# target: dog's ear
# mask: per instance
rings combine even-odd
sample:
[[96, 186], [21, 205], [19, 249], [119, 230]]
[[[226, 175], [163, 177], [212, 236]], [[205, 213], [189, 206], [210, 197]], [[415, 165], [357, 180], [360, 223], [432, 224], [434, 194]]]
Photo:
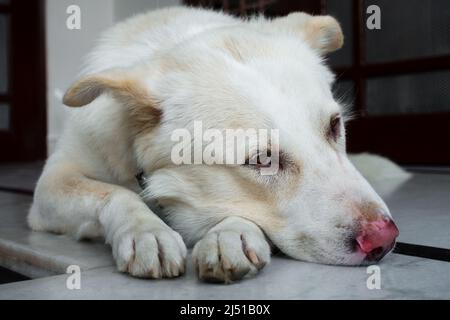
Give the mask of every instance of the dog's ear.
[[319, 53], [323, 55], [338, 50], [343, 46], [344, 38], [342, 30], [340, 25], [335, 18], [328, 16], [312, 16], [308, 14], [300, 12], [296, 12], [290, 14], [287, 16], [273, 20], [272, 22], [274, 26], [284, 31], [297, 33], [313, 48], [319, 51]]
[[111, 94], [118, 100], [127, 105], [147, 105], [152, 103], [152, 98], [147, 88], [143, 85], [142, 78], [146, 75], [135, 70], [123, 69], [113, 69], [97, 74], [85, 76], [74, 83], [66, 92], [63, 99], [63, 103], [70, 107], [81, 107], [91, 103], [102, 94], [107, 92]]
[[159, 108], [160, 104], [150, 93], [143, 80], [146, 76], [145, 68], [141, 69], [115, 69], [82, 78], [73, 84], [67, 91], [63, 100], [64, 104], [71, 107], [81, 107], [91, 103], [102, 94], [108, 92], [123, 105], [128, 109], [130, 118], [130, 126], [136, 133], [143, 132], [156, 126], [159, 122], [161, 118], [162, 112]]

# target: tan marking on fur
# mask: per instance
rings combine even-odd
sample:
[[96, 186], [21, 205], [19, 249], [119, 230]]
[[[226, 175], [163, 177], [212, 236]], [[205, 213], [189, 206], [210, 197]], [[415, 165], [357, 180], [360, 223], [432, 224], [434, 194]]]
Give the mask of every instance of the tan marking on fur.
[[339, 23], [332, 16], [314, 16], [301, 12], [294, 12], [285, 17], [280, 18], [273, 20], [274, 24], [283, 30], [290, 31], [295, 31], [302, 35], [304, 40], [312, 47], [319, 50], [322, 53], [328, 53], [341, 48], [344, 41], [344, 36]]
[[309, 234], [301, 233], [297, 238], [297, 240], [299, 244], [299, 246], [301, 246], [305, 247], [309, 245], [310, 244], [315, 242], [314, 238], [308, 235]]
[[106, 91], [110, 91], [113, 95], [127, 105], [132, 104], [144, 105], [149, 103], [152, 99], [151, 95], [147, 91], [140, 83], [139, 79], [144, 75], [139, 72], [119, 69], [105, 72], [100, 74], [88, 76], [77, 81], [67, 90], [63, 100], [64, 104], [71, 107], [79, 107], [84, 106], [90, 103]]
[[64, 97], [64, 104], [74, 107], [80, 107], [89, 104], [99, 96], [106, 91], [111, 92], [114, 97], [129, 109], [130, 120], [128, 124], [134, 135], [141, 134], [154, 128], [160, 121], [162, 113], [158, 108], [159, 104], [141, 84], [138, 79], [143, 76], [139, 72], [119, 71], [111, 71], [99, 75], [89, 76], [75, 83], [67, 92]]
[[[129, 113], [129, 120], [128, 124], [130, 129], [134, 136], [141, 135], [152, 130], [160, 123], [162, 112], [159, 108], [160, 103], [149, 93], [147, 89], [141, 86], [139, 82], [134, 78], [126, 78], [126, 77], [118, 81], [112, 81], [108, 86], [113, 89], [112, 93], [124, 106], [128, 107]], [[136, 75], [137, 78], [140, 75]]]
[[98, 83], [103, 87], [103, 90], [110, 90], [115, 97], [126, 106], [149, 106], [147, 105], [155, 106], [156, 104], [153, 98], [150, 94], [147, 89], [142, 86], [138, 80], [141, 75], [137, 74], [133, 75], [118, 73], [120, 74], [115, 74], [111, 77], [102, 77], [99, 79], [97, 79]]
[[130, 129], [134, 136], [137, 136], [145, 134], [154, 129], [160, 122], [162, 115], [162, 111], [159, 107], [160, 103], [153, 98], [154, 97], [149, 96], [147, 92], [144, 92], [138, 88], [135, 88], [132, 97], [128, 100], [121, 102], [128, 104], [129, 112], [129, 118], [130, 120], [128, 124]]
[[308, 241], [311, 237], [305, 234], [300, 234], [302, 235], [298, 236], [298, 241], [303, 242], [304, 242]]
[[[349, 201], [348, 205], [349, 209], [349, 211], [354, 218], [354, 219], [359, 220], [370, 222], [374, 221], [380, 218], [381, 215], [379, 210], [380, 206], [373, 202], [367, 202], [361, 203], [359, 204], [353, 201]], [[342, 197], [346, 197], [345, 192]]]
[[104, 183], [92, 180], [79, 173], [79, 169], [74, 165], [66, 164], [68, 165], [60, 165], [58, 168], [54, 167], [51, 176], [47, 177], [46, 182], [46, 188], [55, 192], [66, 194], [70, 196], [92, 196], [102, 200], [107, 198], [114, 189], [114, 187]]
[[267, 210], [263, 203], [259, 204], [251, 203], [242, 203], [242, 201], [236, 209], [241, 210], [235, 215], [241, 217], [253, 222], [263, 229], [271, 232], [275, 232], [280, 230], [286, 226], [287, 221], [275, 212], [271, 210]]
[[239, 210], [237, 215], [253, 222], [260, 226], [261, 228], [273, 231], [279, 230], [284, 227], [286, 223], [281, 216], [277, 207], [277, 200], [276, 195], [271, 192], [271, 190], [249, 179], [238, 173], [236, 169], [233, 176], [237, 185], [239, 186], [239, 190], [243, 190], [242, 195], [242, 199], [237, 199], [236, 204], [236, 210]]
[[288, 199], [292, 199], [297, 194], [304, 177], [302, 167], [303, 169], [303, 163], [299, 160], [294, 160], [284, 159], [285, 163], [284, 164], [285, 168], [283, 168], [284, 172], [289, 171], [286, 175], [288, 176], [284, 184], [282, 191], [284, 193], [284, 197]]
[[134, 108], [131, 114], [129, 125], [130, 130], [132, 131], [134, 136], [139, 136], [144, 135], [155, 129], [159, 125], [162, 114], [162, 111], [158, 109], [151, 106], [139, 106], [141, 107]]
[[269, 202], [274, 204], [275, 202], [274, 196], [270, 193], [268, 189], [261, 185], [252, 181], [240, 174], [238, 170], [233, 176], [235, 181], [246, 194], [246, 198], [251, 198], [259, 202]]
[[243, 62], [244, 61], [239, 45], [237, 41], [231, 37], [228, 37], [223, 40], [223, 48], [227, 50], [226, 51], [230, 53], [230, 54], [235, 60], [239, 62]]
[[360, 216], [364, 219], [370, 222], [375, 221], [380, 218], [380, 212], [379, 210], [380, 208], [376, 203], [370, 202], [366, 203], [363, 203], [360, 207]]
[[105, 88], [99, 85], [101, 83], [97, 77], [90, 77], [78, 81], [69, 88], [65, 94], [63, 99], [63, 103], [67, 106], [72, 107], [81, 107], [86, 105], [90, 103], [94, 100], [103, 92]]
[[164, 56], [161, 60], [159, 64], [159, 69], [163, 74], [165, 73], [177, 71], [187, 71], [191, 70], [191, 67], [187, 64], [171, 56]]
[[311, 19], [309, 23], [306, 24], [304, 32], [305, 38], [306, 41], [311, 44], [313, 48], [318, 49], [326, 53], [335, 51], [339, 49], [343, 46], [344, 40], [344, 36], [342, 32], [341, 28], [338, 22], [333, 18], [329, 16], [324, 16], [320, 17], [315, 17]]
[[102, 200], [108, 197], [111, 191], [110, 188], [104, 187], [100, 183], [92, 182], [85, 178], [74, 177], [70, 177], [63, 180], [63, 182], [61, 191], [68, 194], [72, 196], [76, 195], [79, 196], [92, 196]]
[[[245, 173], [240, 172], [239, 168], [234, 169], [229, 167], [219, 165], [208, 168], [201, 166], [201, 171], [196, 171], [196, 166], [183, 166], [177, 167], [182, 180], [188, 185], [192, 185], [196, 187], [206, 186], [206, 189], [191, 190], [194, 194], [193, 198], [198, 199], [202, 202], [191, 204], [201, 211], [209, 212], [214, 211], [219, 221], [230, 216], [236, 216], [241, 217], [253, 222], [263, 228], [274, 232], [284, 227], [286, 222], [281, 216], [277, 207], [277, 202], [273, 193], [262, 186], [246, 177]], [[219, 177], [223, 174], [221, 170], [227, 170], [225, 175], [229, 176], [229, 170], [233, 170], [232, 176], [234, 180], [231, 184], [239, 197], [234, 197], [231, 199], [223, 198], [223, 194], [212, 193], [208, 187], [211, 183], [207, 180], [213, 177]], [[169, 199], [158, 199], [161, 205], [168, 207], [176, 203], [178, 199]], [[211, 170], [208, 174], [202, 170]]]

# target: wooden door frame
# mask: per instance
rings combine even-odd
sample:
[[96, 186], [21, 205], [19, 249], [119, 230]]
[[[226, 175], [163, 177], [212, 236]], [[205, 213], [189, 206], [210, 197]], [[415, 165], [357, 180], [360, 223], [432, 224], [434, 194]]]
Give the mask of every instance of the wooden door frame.
[[45, 29], [45, 0], [11, 0], [10, 5], [0, 5], [0, 12], [10, 14], [10, 41], [8, 61], [9, 69], [9, 89], [7, 95], [0, 96], [0, 100], [10, 102], [10, 130], [0, 132], [0, 143], [2, 150], [0, 161], [31, 161], [45, 159], [47, 153], [46, 142], [47, 123], [46, 114], [46, 52]]
[[[355, 94], [354, 109], [358, 117], [347, 125], [348, 139], [348, 151], [353, 152], [371, 152], [384, 155], [401, 164], [412, 165], [441, 165], [446, 166], [450, 165], [450, 148], [446, 148], [450, 134], [450, 112], [445, 113], [388, 115], [371, 117], [367, 111], [367, 80], [379, 77], [413, 74], [450, 69], [450, 54], [445, 55], [393, 61], [382, 63], [369, 63], [366, 59], [366, 33], [364, 0], [352, 0], [353, 14], [353, 64], [349, 67], [333, 69], [340, 80], [349, 80], [353, 81]], [[319, 0], [324, 2], [322, 14], [326, 14], [326, 0]]]

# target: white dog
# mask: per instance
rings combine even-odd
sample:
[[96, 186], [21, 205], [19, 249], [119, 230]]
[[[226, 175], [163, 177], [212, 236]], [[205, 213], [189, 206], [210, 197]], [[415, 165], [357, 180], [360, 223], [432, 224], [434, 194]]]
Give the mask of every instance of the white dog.
[[[74, 235], [77, 239], [103, 237], [111, 246], [118, 269], [138, 277], [158, 278], [180, 276], [185, 270], [186, 245], [195, 245], [193, 252], [194, 260], [200, 279], [229, 282], [254, 273], [270, 261], [271, 242], [287, 255], [297, 259], [329, 264], [357, 265], [380, 260], [394, 245], [398, 231], [385, 204], [349, 161], [346, 154], [343, 111], [331, 94], [333, 75], [324, 64], [324, 55], [341, 47], [343, 43], [342, 29], [333, 17], [295, 13], [273, 20], [261, 18], [242, 20], [220, 13], [198, 9], [177, 7], [155, 11], [134, 17], [108, 30], [90, 58], [82, 77], [68, 90], [64, 98], [64, 104], [73, 108], [71, 118], [54, 154], [50, 157], [38, 183], [28, 222], [32, 229]], [[186, 128], [191, 131], [195, 121], [201, 121], [205, 128], [250, 128], [279, 130], [279, 142], [269, 141], [266, 153], [279, 151], [279, 171], [270, 177], [260, 174], [264, 165], [258, 161], [239, 165], [175, 165], [171, 158], [173, 143], [171, 136], [175, 129]], [[248, 158], [257, 159], [262, 150], [249, 145]], [[135, 178], [139, 172], [143, 172], [145, 183], [143, 194]]]

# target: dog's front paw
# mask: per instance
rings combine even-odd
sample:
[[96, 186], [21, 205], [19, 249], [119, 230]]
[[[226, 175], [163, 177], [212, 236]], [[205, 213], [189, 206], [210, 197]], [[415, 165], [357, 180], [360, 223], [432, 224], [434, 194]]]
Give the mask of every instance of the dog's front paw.
[[149, 278], [170, 278], [182, 275], [185, 271], [186, 247], [181, 237], [177, 232], [165, 227], [145, 229], [138, 228], [119, 233], [115, 238], [113, 245], [113, 254], [119, 271], [128, 273], [136, 277]]
[[194, 263], [200, 279], [211, 282], [220, 282], [229, 283], [242, 278], [247, 275], [254, 275], [269, 262], [271, 253], [269, 244], [260, 234], [253, 232], [242, 232], [228, 231], [217, 231], [209, 233], [195, 245], [193, 252]]

